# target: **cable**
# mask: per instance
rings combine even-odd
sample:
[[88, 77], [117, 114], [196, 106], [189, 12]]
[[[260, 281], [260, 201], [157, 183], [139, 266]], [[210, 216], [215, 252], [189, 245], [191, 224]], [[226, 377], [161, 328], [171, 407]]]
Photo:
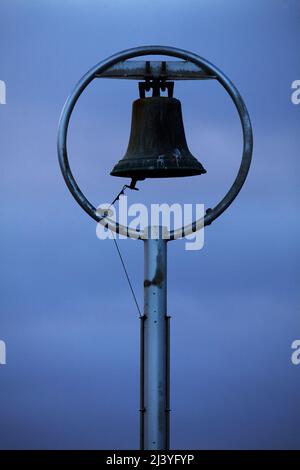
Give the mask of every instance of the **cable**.
[[137, 299], [131, 282], [121, 253], [116, 239], [114, 234], [112, 231], [113, 237], [113, 239], [118, 253], [127, 279], [132, 295], [138, 311], [140, 317], [142, 317], [142, 315]]
[[[139, 314], [139, 317], [143, 317], [138, 303], [137, 298], [132, 285], [127, 269], [118, 244], [115, 235], [113, 231], [109, 229], [112, 234], [115, 246], [117, 250], [123, 269], [130, 288], [133, 298]], [[107, 211], [113, 205], [118, 201], [120, 196], [123, 195], [127, 187], [128, 189], [138, 189], [133, 186], [135, 185], [131, 183], [131, 185], [124, 185], [121, 190], [114, 199], [106, 210]], [[107, 213], [101, 218], [102, 219], [106, 218]]]

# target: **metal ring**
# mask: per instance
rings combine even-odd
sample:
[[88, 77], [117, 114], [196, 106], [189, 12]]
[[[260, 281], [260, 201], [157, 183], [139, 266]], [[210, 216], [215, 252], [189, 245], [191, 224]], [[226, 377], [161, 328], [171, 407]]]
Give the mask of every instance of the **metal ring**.
[[253, 144], [252, 127], [247, 109], [240, 94], [232, 82], [216, 67], [205, 59], [191, 52], [176, 48], [164, 46], [143, 46], [119, 52], [99, 63], [84, 75], [68, 98], [63, 108], [59, 123], [57, 146], [60, 166], [65, 181], [74, 198], [85, 211], [95, 220], [117, 233], [133, 238], [143, 239], [143, 232], [139, 230], [133, 230], [114, 221], [108, 217], [104, 219], [97, 214], [97, 209], [89, 202], [80, 189], [70, 169], [67, 150], [67, 135], [70, 118], [79, 97], [91, 81], [108, 69], [119, 62], [139, 56], [150, 55], [166, 55], [189, 61], [203, 68], [215, 77], [230, 95], [237, 110], [240, 118], [243, 134], [243, 150], [242, 159], [238, 173], [231, 187], [222, 200], [202, 218], [195, 221], [191, 224], [169, 232], [170, 240], [186, 236], [210, 224], [228, 208], [240, 191], [246, 179], [251, 162]]

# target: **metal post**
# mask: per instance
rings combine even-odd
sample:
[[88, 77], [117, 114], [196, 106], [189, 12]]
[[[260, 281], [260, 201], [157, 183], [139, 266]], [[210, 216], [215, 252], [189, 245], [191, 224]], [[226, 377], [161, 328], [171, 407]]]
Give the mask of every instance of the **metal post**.
[[167, 314], [167, 240], [162, 237], [162, 227], [158, 227], [157, 239], [149, 238], [144, 241], [145, 270], [144, 291], [144, 314], [141, 320], [141, 425], [141, 449], [150, 450], [169, 450], [169, 362], [169, 318]]

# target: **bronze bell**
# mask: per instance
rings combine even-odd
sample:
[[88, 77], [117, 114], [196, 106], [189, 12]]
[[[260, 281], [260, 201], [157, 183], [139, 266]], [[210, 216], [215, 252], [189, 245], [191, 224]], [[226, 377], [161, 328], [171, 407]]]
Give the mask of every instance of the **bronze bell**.
[[142, 180], [146, 178], [155, 178], [178, 177], [199, 175], [207, 172], [198, 161], [190, 152], [187, 145], [182, 118], [181, 104], [179, 100], [172, 97], [160, 96], [153, 96], [138, 99], [133, 102], [132, 113], [131, 132], [128, 147], [125, 155], [113, 168], [111, 175], [122, 177], [129, 177], [135, 180]]

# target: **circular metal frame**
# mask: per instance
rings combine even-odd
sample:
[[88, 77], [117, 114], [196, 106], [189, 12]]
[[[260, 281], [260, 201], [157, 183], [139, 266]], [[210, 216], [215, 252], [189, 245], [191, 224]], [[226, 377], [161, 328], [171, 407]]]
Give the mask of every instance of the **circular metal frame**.
[[68, 98], [63, 108], [59, 123], [57, 146], [60, 166], [65, 181], [74, 198], [85, 211], [95, 220], [103, 224], [113, 231], [132, 238], [141, 239], [145, 238], [144, 232], [139, 230], [131, 229], [116, 222], [108, 217], [104, 218], [97, 214], [97, 210], [89, 201], [81, 191], [71, 171], [68, 159], [67, 146], [67, 136], [70, 118], [78, 99], [87, 86], [97, 77], [114, 65], [125, 60], [140, 56], [151, 55], [162, 55], [175, 57], [184, 60], [188, 60], [213, 75], [225, 89], [230, 96], [239, 114], [243, 135], [243, 151], [242, 158], [238, 173], [231, 187], [222, 200], [213, 208], [208, 210], [205, 216], [182, 228], [170, 231], [168, 239], [172, 240], [186, 236], [210, 224], [226, 210], [237, 196], [245, 181], [250, 167], [252, 155], [253, 143], [252, 129], [248, 111], [240, 94], [232, 82], [215, 66], [202, 57], [188, 51], [176, 48], [164, 46], [143, 46], [122, 51], [100, 62], [84, 75]]

